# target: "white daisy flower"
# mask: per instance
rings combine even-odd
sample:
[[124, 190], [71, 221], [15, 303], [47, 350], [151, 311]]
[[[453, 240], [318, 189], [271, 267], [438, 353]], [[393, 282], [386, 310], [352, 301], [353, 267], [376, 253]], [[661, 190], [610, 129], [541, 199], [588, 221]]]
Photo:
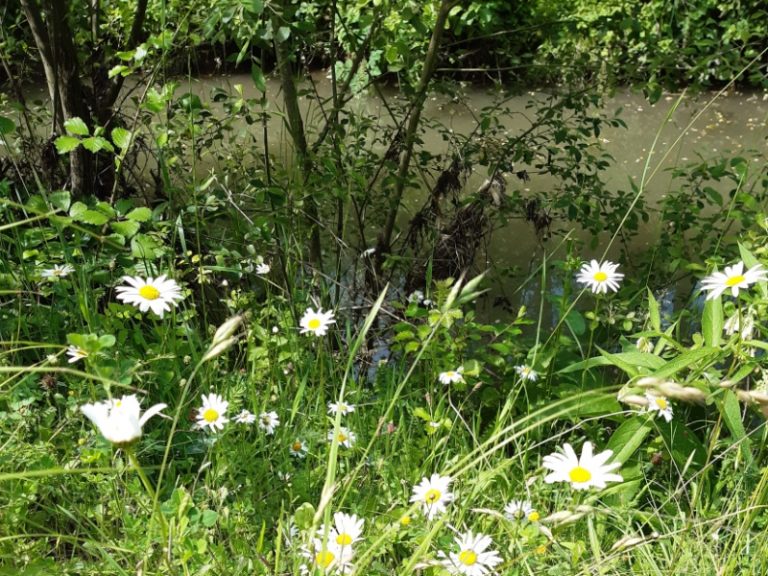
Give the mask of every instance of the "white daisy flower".
[[354, 432], [345, 427], [340, 427], [338, 433], [334, 435], [334, 431], [330, 430], [328, 433], [328, 441], [334, 441], [334, 440], [346, 448], [351, 448], [354, 444], [356, 440], [356, 436]]
[[81, 348], [73, 345], [67, 347], [66, 355], [69, 356], [68, 363], [72, 364], [76, 362], [89, 356], [88, 352]]
[[702, 290], [710, 291], [706, 299], [708, 300], [716, 298], [729, 289], [733, 297], [737, 297], [740, 289], [746, 289], [752, 284], [761, 281], [765, 281], [767, 272], [760, 264], [754, 266], [748, 270], [744, 272], [744, 263], [741, 261], [732, 266], [726, 266], [724, 273], [719, 272], [715, 272], [702, 280]]
[[[361, 540], [364, 523], [364, 519], [360, 518], [353, 514], [351, 515], [341, 512], [336, 512], [333, 517], [334, 519], [334, 526], [330, 529], [328, 537], [329, 541], [341, 548], [346, 547], [350, 547], [355, 543]], [[324, 536], [322, 528], [318, 533], [321, 538]]]
[[273, 435], [275, 430], [280, 424], [278, 415], [274, 410], [269, 412], [264, 412], [259, 415], [259, 421], [258, 426], [260, 429], [265, 431], [267, 435]]
[[[724, 330], [727, 336], [731, 336], [739, 332], [742, 340], [751, 340], [754, 332], [755, 325], [754, 320], [754, 316], [751, 310], [748, 312], [743, 314], [741, 319], [738, 311], [729, 317], [724, 324]], [[743, 322], [743, 327], [740, 326]]]
[[493, 541], [490, 537], [480, 533], [474, 534], [470, 531], [455, 538], [455, 542], [458, 547], [459, 551], [446, 554], [442, 552], [437, 553], [441, 563], [450, 574], [465, 576], [484, 576], [493, 572], [493, 568], [502, 562], [502, 559], [496, 551], [486, 551]]
[[316, 313], [312, 308], [308, 308], [300, 321], [301, 329], [300, 334], [311, 333], [317, 336], [324, 336], [331, 324], [335, 323], [333, 310], [323, 313], [320, 307]]
[[345, 415], [351, 413], [355, 411], [355, 405], [349, 404], [342, 402], [334, 403], [329, 401], [328, 406], [328, 413], [334, 415], [338, 413]]
[[447, 504], [454, 500], [454, 495], [450, 490], [451, 478], [434, 473], [430, 478], [424, 477], [418, 485], [414, 486], [410, 502], [418, 502], [422, 504], [422, 511], [426, 515], [428, 520], [432, 520], [435, 516], [443, 513], [446, 509]]
[[200, 428], [208, 427], [212, 431], [223, 430], [225, 424], [229, 421], [225, 414], [228, 408], [229, 402], [223, 400], [222, 395], [212, 393], [207, 395], [202, 395], [202, 407], [198, 408], [197, 423]]
[[462, 376], [460, 369], [456, 370], [451, 370], [440, 373], [438, 377], [440, 383], [447, 385], [451, 384], [464, 382], [463, 374]]
[[119, 399], [114, 399], [102, 402], [84, 405], [80, 407], [81, 412], [92, 421], [102, 435], [112, 443], [120, 445], [129, 443], [141, 437], [143, 425], [153, 416], [157, 414], [167, 406], [162, 403], [154, 405], [141, 415], [140, 403], [135, 395], [126, 395]]
[[527, 500], [512, 500], [504, 507], [504, 515], [511, 520], [519, 520], [524, 518], [532, 522], [536, 522], [540, 519], [540, 515], [532, 506], [531, 502]]
[[241, 424], [250, 425], [256, 421], [256, 416], [247, 410], [243, 409], [234, 419], [235, 422]]
[[344, 574], [348, 574], [353, 571], [353, 567], [351, 563], [354, 553], [352, 547], [348, 546], [341, 547], [331, 542], [324, 545], [320, 538], [313, 538], [311, 545], [307, 548], [303, 549], [302, 554], [308, 561], [308, 565], [302, 565], [301, 570], [302, 574], [314, 574], [318, 571], [327, 574], [333, 573]]
[[267, 264], [262, 262], [257, 265], [255, 269], [256, 274], [261, 275], [265, 275], [269, 273], [271, 269], [271, 267]]
[[650, 392], [646, 392], [645, 396], [648, 401], [648, 412], [658, 412], [658, 415], [664, 418], [666, 422], [671, 422], [673, 415], [673, 410], [671, 405], [667, 398], [663, 396], [658, 396]]
[[142, 313], [150, 309], [161, 318], [166, 311], [170, 311], [171, 305], [175, 306], [178, 300], [183, 299], [180, 286], [173, 279], [166, 279], [166, 274], [155, 278], [150, 277], [145, 280], [140, 277], [123, 276], [123, 280], [129, 285], [117, 286], [116, 291], [118, 292], [117, 299], [133, 305], [139, 308]]
[[607, 482], [620, 482], [624, 479], [613, 471], [620, 467], [620, 463], [604, 464], [614, 453], [610, 450], [604, 451], [597, 455], [593, 455], [593, 445], [588, 441], [583, 444], [581, 457], [577, 456], [571, 445], [566, 442], [563, 447], [565, 454], [559, 453], [554, 453], [544, 457], [542, 466], [553, 471], [544, 478], [546, 483], [561, 482], [569, 482], [574, 489], [605, 488]]
[[515, 371], [522, 380], [526, 380], [534, 382], [538, 379], [538, 373], [532, 368], [526, 365], [519, 365], [515, 367]]
[[619, 289], [619, 282], [623, 279], [624, 274], [616, 272], [619, 265], [608, 261], [600, 263], [594, 259], [587, 263], [583, 264], [576, 279], [580, 283], [588, 285], [594, 294], [605, 293], [610, 289], [615, 292]]
[[51, 269], [46, 269], [41, 272], [41, 277], [47, 279], [59, 278], [63, 278], [75, 271], [74, 267], [68, 264], [64, 265], [56, 265]]
[[296, 458], [301, 459], [305, 458], [308, 450], [306, 445], [301, 439], [297, 439], [289, 446], [289, 452], [291, 456]]

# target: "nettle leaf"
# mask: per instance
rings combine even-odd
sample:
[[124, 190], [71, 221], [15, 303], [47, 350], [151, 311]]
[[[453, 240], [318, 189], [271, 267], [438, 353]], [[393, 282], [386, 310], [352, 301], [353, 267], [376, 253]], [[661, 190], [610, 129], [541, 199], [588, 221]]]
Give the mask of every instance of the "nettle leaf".
[[140, 207], [134, 209], [126, 215], [126, 219], [138, 222], [146, 222], [150, 220], [152, 216], [152, 213], [150, 209], [146, 207]]
[[119, 222], [114, 222], [110, 224], [111, 228], [116, 232], [121, 235], [127, 238], [131, 238], [138, 232], [140, 228], [140, 224], [138, 222], [130, 221], [121, 221]]
[[67, 133], [72, 135], [85, 136], [89, 136], [89, 130], [86, 124], [81, 118], [77, 117], [72, 117], [64, 122], [64, 127]]
[[56, 139], [54, 143], [59, 154], [64, 154], [69, 152], [77, 148], [80, 144], [80, 140], [73, 136], [61, 136]]
[[69, 215], [75, 219], [77, 219], [88, 210], [87, 206], [83, 203], [78, 201], [74, 203], [71, 207], [69, 211]]
[[130, 146], [132, 133], [124, 128], [118, 127], [112, 131], [111, 136], [112, 141], [119, 149], [124, 150]]
[[0, 135], [4, 135], [9, 134], [15, 131], [16, 127], [15, 123], [10, 119], [6, 117], [0, 115]]
[[110, 218], [102, 212], [95, 210], [87, 210], [80, 215], [75, 219], [84, 223], [99, 226], [104, 224], [108, 222]]

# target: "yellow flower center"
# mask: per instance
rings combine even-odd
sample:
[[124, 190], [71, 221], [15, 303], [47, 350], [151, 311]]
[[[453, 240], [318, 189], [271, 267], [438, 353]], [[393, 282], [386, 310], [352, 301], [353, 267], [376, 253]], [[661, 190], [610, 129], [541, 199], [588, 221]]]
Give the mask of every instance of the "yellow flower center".
[[348, 546], [352, 544], [353, 540], [349, 534], [345, 533], [340, 533], [336, 538], [336, 543], [341, 546]]
[[540, 555], [542, 555], [546, 553], [547, 549], [546, 545], [540, 545], [535, 548], [535, 552]]
[[345, 442], [347, 440], [347, 436], [343, 433], [340, 432], [336, 437], [338, 442], [341, 443]]
[[298, 441], [297, 441], [292, 444], [292, 449], [294, 452], [298, 452], [301, 451], [302, 447], [302, 443]]
[[587, 482], [591, 479], [592, 475], [590, 471], [581, 466], [577, 466], [569, 472], [569, 477], [571, 482], [578, 483], [582, 483]]
[[207, 422], [211, 423], [216, 421], [219, 417], [219, 413], [213, 408], [209, 408], [204, 411], [203, 415], [203, 419]]
[[320, 568], [326, 569], [332, 564], [335, 559], [335, 555], [331, 552], [326, 550], [327, 551], [322, 551], [316, 554], [315, 558], [315, 562]]
[[152, 285], [143, 285], [138, 291], [139, 295], [143, 298], [147, 300], [157, 300], [160, 296], [160, 291]]
[[341, 404], [338, 404], [338, 411], [345, 412], [347, 411], [347, 405], [343, 403], [339, 403]]
[[540, 519], [540, 515], [537, 511], [532, 511], [528, 516], [528, 520], [531, 522], [536, 522]]
[[731, 287], [736, 286], [740, 284], [745, 281], [745, 276], [743, 275], [736, 275], [738, 276], [733, 276], [728, 278], [725, 282], [726, 287]]
[[315, 331], [319, 329], [321, 325], [321, 320], [317, 318], [313, 318], [308, 321], [308, 328], [313, 331]]
[[454, 378], [455, 374], [455, 372], [451, 371], [449, 371], [445, 373], [445, 376], [450, 379]]
[[597, 282], [603, 282], [607, 280], [608, 276], [606, 272], [602, 271], [597, 271], [593, 276], [593, 280]]
[[122, 405], [122, 400], [116, 400], [114, 404], [115, 409], [116, 408], [120, 408]]
[[434, 488], [427, 491], [424, 498], [425, 502], [430, 505], [435, 503], [440, 500], [441, 496], [441, 492]]
[[474, 565], [477, 561], [477, 555], [474, 551], [470, 550], [464, 550], [459, 553], [458, 559], [461, 563], [466, 566], [470, 566]]
[[664, 398], [656, 398], [655, 400], [656, 404], [660, 410], [666, 410], [668, 406], [668, 401]]
[[400, 518], [400, 524], [404, 526], [406, 526], [410, 524], [411, 522], [411, 517], [407, 515], [405, 515]]

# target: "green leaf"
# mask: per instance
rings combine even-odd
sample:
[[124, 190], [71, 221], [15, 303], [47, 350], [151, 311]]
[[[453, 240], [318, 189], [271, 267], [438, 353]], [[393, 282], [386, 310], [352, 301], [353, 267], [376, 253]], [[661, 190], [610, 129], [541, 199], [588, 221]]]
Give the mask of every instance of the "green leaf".
[[672, 376], [678, 372], [706, 358], [715, 356], [722, 351], [718, 348], [712, 348], [707, 347], [688, 351], [673, 359], [667, 362], [664, 367], [656, 371], [653, 375], [658, 378], [667, 378]]
[[723, 394], [722, 401], [718, 403], [720, 411], [724, 421], [734, 440], [734, 444], [738, 443], [746, 459], [747, 463], [750, 467], [754, 464], [751, 448], [751, 443], [742, 421], [740, 406], [737, 398], [733, 391], [725, 389]]
[[705, 342], [707, 346], [714, 347], [719, 346], [721, 342], [724, 322], [722, 304], [722, 299], [718, 297], [705, 302], [702, 319], [702, 331]]
[[59, 154], [64, 154], [69, 152], [77, 148], [80, 144], [80, 140], [73, 136], [59, 136], [54, 143]]
[[67, 133], [71, 135], [85, 136], [89, 136], [89, 130], [84, 121], [78, 117], [72, 117], [64, 122], [64, 127]]
[[285, 26], [280, 26], [275, 35], [276, 41], [281, 43], [287, 40], [290, 36], [291, 32], [290, 28]]
[[120, 149], [123, 150], [127, 149], [130, 145], [131, 139], [131, 132], [122, 127], [118, 127], [113, 129], [111, 135], [112, 142]]
[[101, 348], [107, 348], [112, 347], [116, 344], [116, 339], [114, 335], [108, 334], [99, 337], [98, 342]]
[[134, 209], [126, 215], [127, 219], [138, 222], [146, 222], [150, 220], [152, 216], [152, 212], [149, 208], [145, 207], [140, 207]]
[[217, 512], [213, 510], [207, 509], [202, 512], [201, 520], [203, 525], [207, 528], [211, 528], [216, 524], [218, 516]]
[[74, 203], [71, 207], [69, 211], [69, 215], [75, 219], [77, 219], [84, 213], [88, 210], [87, 206], [83, 203], [78, 201]]
[[648, 288], [649, 319], [652, 329], [658, 332], [662, 331], [661, 330], [661, 326], [660, 309], [658, 303], [655, 298], [651, 290]]
[[668, 423], [657, 420], [656, 424], [663, 439], [666, 447], [681, 473], [687, 467], [689, 476], [705, 466], [707, 458], [706, 449], [698, 438], [687, 426], [676, 420]]
[[4, 135], [9, 134], [15, 131], [16, 127], [15, 123], [10, 119], [4, 116], [0, 116], [0, 135]]
[[82, 140], [82, 145], [88, 150], [93, 153], [96, 153], [102, 150], [106, 150], [110, 152], [114, 152], [114, 148], [110, 142], [104, 138], [99, 136], [100, 137], [92, 137], [86, 138]]
[[578, 310], [572, 309], [565, 318], [566, 323], [575, 336], [582, 336], [586, 331], [586, 324], [583, 316]]
[[131, 247], [132, 255], [137, 258], [156, 259], [161, 255], [161, 247], [158, 242], [151, 237], [144, 234], [138, 234], [131, 239]]
[[77, 217], [75, 219], [81, 222], [88, 224], [99, 226], [103, 225], [109, 221], [109, 217], [101, 212], [94, 210], [87, 210], [81, 214]]
[[127, 238], [131, 238], [138, 232], [140, 228], [140, 224], [138, 222], [130, 221], [122, 221], [118, 222], [112, 222], [110, 225], [113, 230], [117, 233]]
[[109, 70], [108, 74], [108, 78], [112, 78], [118, 75], [127, 76], [130, 74], [131, 68], [125, 65], [117, 65]]
[[614, 432], [605, 448], [612, 450], [614, 453], [613, 461], [623, 463], [627, 461], [643, 443], [650, 432], [653, 428], [653, 425], [645, 415], [638, 415], [627, 420]]
[[251, 76], [253, 80], [255, 86], [260, 92], [264, 93], [266, 90], [266, 83], [265, 78], [263, 72], [260, 67], [253, 63], [252, 62], [251, 71]]
[[58, 191], [50, 194], [49, 198], [51, 205], [60, 210], [66, 211], [70, 208], [71, 200], [71, 196], [69, 191]]
[[559, 373], [567, 373], [574, 372], [600, 366], [630, 366], [634, 371], [634, 368], [647, 368], [653, 370], [657, 370], [661, 368], [666, 364], [663, 359], [655, 355], [636, 351], [619, 353], [613, 354], [605, 353], [609, 356], [601, 356], [588, 359], [584, 361], [573, 364], [559, 371]]

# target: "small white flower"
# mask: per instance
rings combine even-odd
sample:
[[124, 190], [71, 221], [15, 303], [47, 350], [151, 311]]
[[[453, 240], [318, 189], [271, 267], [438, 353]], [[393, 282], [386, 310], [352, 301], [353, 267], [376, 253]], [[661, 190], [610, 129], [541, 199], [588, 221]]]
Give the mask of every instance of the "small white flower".
[[143, 425], [153, 416], [157, 414], [166, 407], [166, 404], [156, 404], [140, 415], [140, 405], [136, 395], [126, 395], [119, 399], [114, 399], [103, 402], [84, 405], [80, 407], [81, 412], [92, 421], [107, 440], [118, 445], [127, 444], [141, 437]]
[[744, 272], [744, 263], [741, 261], [732, 266], [726, 266], [724, 273], [716, 272], [707, 277], [702, 280], [702, 290], [710, 291], [706, 299], [708, 300], [716, 298], [729, 289], [733, 297], [737, 297], [740, 289], [746, 289], [752, 284], [761, 281], [765, 281], [767, 272], [760, 264], [754, 266], [748, 270]]
[[558, 482], [569, 482], [574, 489], [605, 488], [607, 482], [623, 481], [621, 475], [612, 472], [620, 467], [620, 463], [604, 464], [614, 454], [610, 449], [593, 456], [593, 445], [588, 441], [583, 444], [581, 457], [578, 457], [570, 444], [566, 442], [563, 447], [565, 453], [554, 453], [544, 457], [542, 466], [553, 471], [545, 477], [545, 482], [549, 483]]
[[654, 349], [654, 345], [652, 341], [645, 337], [641, 337], [637, 339], [637, 340], [635, 345], [640, 352], [647, 353], [652, 353]]
[[166, 275], [162, 275], [157, 278], [150, 277], [145, 280], [140, 277], [123, 276], [123, 280], [129, 285], [117, 286], [116, 291], [118, 292], [117, 299], [138, 307], [141, 312], [145, 312], [150, 309], [161, 318], [166, 311], [170, 311], [171, 305], [175, 306], [179, 300], [183, 299], [180, 286], [173, 279], [166, 279]]
[[323, 313], [320, 307], [316, 313], [312, 308], [308, 308], [300, 321], [301, 329], [300, 334], [311, 333], [317, 336], [324, 336], [331, 324], [335, 323], [333, 310]]
[[269, 412], [264, 412], [260, 414], [259, 419], [258, 427], [266, 432], [267, 435], [271, 435], [274, 434], [275, 429], [280, 425], [279, 418], [275, 411], [271, 411]]
[[416, 290], [410, 294], [407, 298], [408, 303], [422, 303], [424, 299], [424, 293], [420, 290]]
[[435, 421], [431, 421], [427, 424], [430, 429], [435, 430], [439, 429], [442, 425], [440, 422]]
[[[46, 359], [47, 363], [54, 365], [59, 363], [59, 359], [58, 355], [54, 354], [50, 354], [46, 356]], [[74, 361], [68, 361], [71, 363]]]
[[354, 432], [345, 427], [340, 427], [338, 433], [334, 434], [334, 430], [330, 430], [328, 433], [328, 441], [335, 441], [346, 448], [351, 448], [354, 444], [356, 440], [356, 436]]
[[63, 265], [56, 265], [51, 269], [46, 269], [41, 272], [41, 277], [46, 279], [63, 278], [75, 271], [75, 268], [68, 264]]
[[[724, 330], [727, 335], [732, 336], [733, 334], [740, 333], [741, 339], [744, 340], [751, 340], [754, 332], [755, 325], [752, 310], [744, 314], [741, 319], [738, 311], [729, 317], [724, 324]], [[743, 322], [743, 328], [739, 328]]]
[[329, 401], [328, 406], [328, 413], [334, 415], [338, 413], [345, 415], [351, 413], [355, 411], [355, 405], [349, 404], [342, 402], [334, 403]]
[[428, 520], [432, 520], [435, 516], [443, 513], [446, 509], [447, 504], [454, 500], [454, 495], [450, 490], [451, 478], [434, 473], [430, 478], [423, 477], [419, 484], [414, 487], [410, 502], [418, 502], [422, 504], [422, 511], [426, 515]]
[[67, 362], [70, 364], [74, 363], [89, 356], [88, 352], [81, 348], [73, 345], [69, 345], [67, 349], [66, 354], [69, 358]]
[[291, 456], [296, 458], [301, 459], [305, 458], [308, 450], [306, 445], [301, 439], [297, 439], [289, 446], [289, 452]]
[[441, 384], [447, 385], [451, 384], [465, 382], [460, 368], [456, 370], [450, 370], [445, 372], [441, 372], [438, 377]]
[[247, 410], [243, 409], [234, 419], [235, 422], [241, 424], [250, 425], [256, 421], [256, 416]]
[[531, 502], [527, 500], [512, 500], [504, 507], [504, 515], [511, 520], [519, 520], [524, 518], [532, 522], [536, 522], [540, 519], [540, 515], [532, 506]]
[[372, 247], [367, 249], [361, 253], [360, 258], [364, 258], [372, 256], [376, 252], [376, 248]]
[[538, 379], [538, 373], [530, 367], [526, 365], [519, 365], [515, 367], [515, 371], [516, 371], [521, 380], [527, 380], [533, 382]]
[[650, 392], [646, 392], [645, 396], [648, 401], [648, 412], [656, 412], [668, 422], [672, 421], [673, 413], [673, 409], [667, 398], [663, 396], [658, 396]]
[[256, 268], [255, 269], [256, 274], [261, 275], [265, 275], [269, 273], [271, 269], [271, 267], [267, 264], [262, 262], [262, 263], [257, 264]]
[[593, 293], [606, 293], [609, 289], [615, 292], [619, 289], [619, 282], [623, 279], [624, 274], [616, 272], [619, 265], [608, 261], [600, 263], [594, 259], [587, 263], [583, 264], [577, 277], [578, 282], [589, 286]]
[[223, 400], [222, 396], [217, 394], [211, 393], [212, 394], [202, 396], [202, 407], [198, 408], [197, 423], [200, 428], [208, 427], [212, 431], [223, 430], [225, 424], [229, 421], [225, 414], [228, 408], [229, 402]]
[[432, 307], [433, 303], [434, 302], [430, 299], [426, 299], [426, 297], [422, 302], [422, 304], [426, 307]]
[[503, 561], [497, 551], [486, 551], [493, 541], [490, 537], [480, 533], [474, 534], [469, 530], [468, 532], [455, 538], [455, 542], [459, 551], [446, 554], [440, 551], [438, 555], [444, 568], [452, 575], [469, 576], [483, 576], [493, 572], [493, 568]]

